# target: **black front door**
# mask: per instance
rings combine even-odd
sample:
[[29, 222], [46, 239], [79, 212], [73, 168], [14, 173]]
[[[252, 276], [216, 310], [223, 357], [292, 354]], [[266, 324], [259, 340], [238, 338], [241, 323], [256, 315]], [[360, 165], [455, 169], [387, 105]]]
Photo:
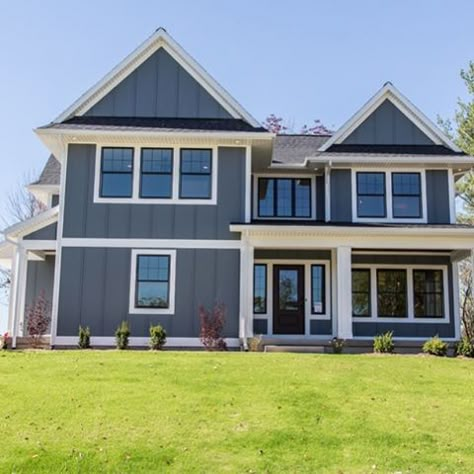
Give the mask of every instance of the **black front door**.
[[304, 265], [274, 265], [273, 284], [273, 334], [304, 334], [304, 315], [305, 311], [304, 296]]

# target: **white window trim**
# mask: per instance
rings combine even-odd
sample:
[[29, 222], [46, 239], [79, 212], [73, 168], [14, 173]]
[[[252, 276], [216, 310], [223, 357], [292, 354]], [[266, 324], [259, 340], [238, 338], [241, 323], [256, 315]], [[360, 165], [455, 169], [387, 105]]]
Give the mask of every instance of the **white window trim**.
[[[150, 146], [132, 146], [112, 144], [106, 144], [96, 145], [94, 188], [93, 203], [122, 204], [167, 204], [190, 205], [217, 205], [218, 146], [214, 145], [206, 146], [202, 144], [177, 146], [170, 146], [169, 144], [163, 143], [162, 145]], [[172, 198], [140, 198], [141, 148], [164, 148], [173, 150]], [[102, 149], [107, 147], [118, 148], [116, 147], [130, 148], [134, 148], [133, 159], [132, 182], [132, 197], [126, 198], [100, 197], [100, 192], [101, 170], [101, 163]], [[180, 186], [180, 153], [181, 149], [211, 149], [211, 199], [183, 198], [179, 198]]]
[[[405, 323], [448, 323], [450, 319], [449, 290], [448, 279], [448, 269], [447, 265], [426, 265], [422, 264], [412, 265], [390, 264], [353, 264], [351, 269], [365, 269], [370, 271], [370, 291], [371, 313], [370, 317], [352, 317], [352, 322]], [[378, 269], [388, 270], [395, 269], [407, 270], [407, 305], [408, 315], [404, 318], [379, 317], [377, 305], [377, 278], [376, 274]], [[443, 293], [444, 315], [442, 318], [415, 318], [414, 311], [414, 291], [413, 270], [441, 270], [443, 275]]]
[[[253, 175], [253, 195], [254, 195], [252, 208], [253, 218], [256, 220], [267, 220], [276, 221], [280, 220], [285, 221], [297, 221], [316, 220], [316, 175], [314, 174], [288, 175], [290, 174], [277, 174], [259, 173]], [[258, 217], [258, 182], [259, 178], [307, 179], [311, 179], [311, 213], [310, 217]]]
[[[262, 264], [267, 265], [267, 298], [266, 313], [253, 313], [253, 320], [258, 319], [267, 320], [267, 335], [273, 337], [273, 265], [300, 265], [304, 266], [304, 271], [305, 315], [305, 332], [300, 336], [310, 336], [310, 321], [315, 320], [324, 321], [331, 320], [331, 287], [332, 285], [330, 267], [330, 260], [320, 260], [276, 259], [256, 259], [253, 265]], [[325, 268], [325, 314], [311, 314], [311, 283], [311, 265], [323, 265]], [[254, 290], [252, 285], [251, 294], [253, 309], [253, 300]], [[280, 334], [278, 336], [285, 336]]]
[[[162, 249], [131, 249], [131, 256], [130, 287], [129, 314], [174, 314], [175, 312], [176, 275], [176, 250]], [[136, 286], [137, 266], [137, 255], [164, 256], [170, 256], [169, 281], [169, 308], [139, 308], [135, 307]]]
[[[351, 174], [352, 188], [352, 208], [353, 222], [380, 223], [380, 222], [401, 223], [427, 223], [427, 204], [426, 181], [426, 176], [425, 169], [418, 168], [414, 169], [406, 168], [392, 168], [388, 169], [378, 168], [352, 168]], [[419, 173], [421, 185], [421, 202], [422, 218], [401, 218], [393, 217], [392, 173]], [[385, 194], [386, 214], [386, 218], [378, 217], [358, 217], [357, 208], [357, 173], [385, 173]]]

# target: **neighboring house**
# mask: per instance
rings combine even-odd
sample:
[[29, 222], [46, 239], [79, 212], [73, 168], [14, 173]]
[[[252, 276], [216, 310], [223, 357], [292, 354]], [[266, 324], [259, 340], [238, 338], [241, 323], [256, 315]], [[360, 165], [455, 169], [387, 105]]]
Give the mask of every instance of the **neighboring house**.
[[392, 85], [387, 83], [332, 136], [279, 135], [269, 133], [161, 28], [50, 124], [36, 129], [36, 133], [52, 154], [41, 176], [29, 189], [50, 208], [40, 215], [6, 229], [6, 242], [0, 248], [0, 260], [13, 269], [9, 327], [14, 345], [24, 334], [24, 310], [43, 288], [52, 305], [51, 346], [75, 345], [79, 325], [91, 327], [93, 345], [113, 345], [115, 329], [124, 318], [131, 323], [132, 345], [146, 345], [150, 324], [162, 323], [168, 334], [168, 346], [199, 347], [200, 324], [197, 307], [222, 302], [227, 308], [225, 335], [230, 346], [238, 346], [257, 333], [276, 343], [311, 344], [337, 338], [369, 340], [378, 333], [390, 330], [401, 340], [420, 341], [436, 334], [450, 342], [460, 337], [458, 282], [458, 261], [470, 255], [474, 246], [474, 228], [455, 224], [455, 182], [474, 165], [474, 158], [465, 155], [429, 120]]

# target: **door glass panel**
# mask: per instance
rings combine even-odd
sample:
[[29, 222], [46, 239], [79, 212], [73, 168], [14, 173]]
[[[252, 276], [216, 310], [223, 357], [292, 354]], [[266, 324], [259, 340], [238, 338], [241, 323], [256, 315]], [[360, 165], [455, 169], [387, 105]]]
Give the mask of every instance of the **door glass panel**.
[[298, 271], [291, 269], [279, 270], [279, 302], [280, 310], [287, 311], [298, 311]]

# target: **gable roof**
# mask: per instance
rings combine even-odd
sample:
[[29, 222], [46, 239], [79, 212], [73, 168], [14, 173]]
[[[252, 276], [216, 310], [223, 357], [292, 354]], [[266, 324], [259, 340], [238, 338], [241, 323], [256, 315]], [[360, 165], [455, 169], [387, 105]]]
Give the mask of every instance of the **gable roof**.
[[306, 158], [318, 154], [318, 150], [326, 141], [330, 139], [330, 135], [291, 135], [277, 135], [274, 139], [273, 146], [272, 163], [279, 164], [300, 165], [305, 163]]
[[48, 159], [40, 175], [39, 179], [31, 184], [32, 186], [39, 185], [60, 185], [60, 168], [61, 166], [58, 160], [51, 154]]
[[443, 145], [456, 152], [460, 152], [460, 149], [425, 115], [413, 104], [396, 88], [388, 81], [364, 106], [338, 129], [330, 139], [321, 146], [320, 151], [327, 151], [332, 146], [336, 144], [341, 144], [360, 125], [383, 103], [388, 100], [421, 130], [435, 145]]
[[102, 99], [108, 93], [149, 58], [154, 53], [162, 47], [174, 59], [234, 118], [244, 120], [254, 127], [260, 127], [259, 122], [249, 113], [216, 81], [167, 33], [165, 29], [160, 27], [146, 40], [111, 71], [86, 92], [68, 108], [53, 121], [53, 123], [61, 123], [75, 116], [81, 116]]
[[24, 221], [19, 222], [10, 226], [1, 232], [6, 236], [12, 237], [14, 238], [23, 236], [43, 228], [58, 221], [59, 206], [55, 206], [31, 218]]

